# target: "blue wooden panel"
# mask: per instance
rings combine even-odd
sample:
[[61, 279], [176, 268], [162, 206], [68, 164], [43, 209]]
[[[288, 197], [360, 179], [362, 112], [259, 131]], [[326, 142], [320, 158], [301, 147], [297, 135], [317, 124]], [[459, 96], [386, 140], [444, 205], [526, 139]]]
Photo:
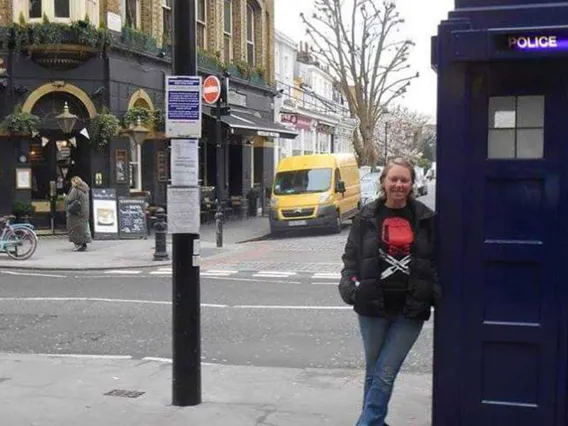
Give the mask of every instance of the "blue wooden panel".
[[484, 269], [483, 294], [484, 310], [483, 321], [521, 323], [526, 322], [538, 325], [541, 319], [542, 300], [541, 293], [541, 275], [540, 266], [536, 263], [525, 262], [521, 263], [505, 262], [486, 262]]

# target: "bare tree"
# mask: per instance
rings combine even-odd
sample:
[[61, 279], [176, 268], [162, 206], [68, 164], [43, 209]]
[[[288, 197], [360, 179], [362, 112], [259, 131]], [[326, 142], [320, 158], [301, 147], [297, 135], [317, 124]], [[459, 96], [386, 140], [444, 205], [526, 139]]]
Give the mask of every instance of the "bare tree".
[[359, 120], [358, 130], [354, 134], [353, 146], [361, 164], [374, 165], [380, 156], [379, 147], [375, 138], [375, 128], [381, 116], [392, 101], [405, 93], [412, 79], [418, 77], [418, 73], [412, 73], [407, 62], [413, 42], [409, 40], [398, 40], [396, 34], [404, 21], [400, 16], [393, 0], [315, 0], [314, 4], [315, 12], [311, 18], [300, 14], [312, 43], [312, 52], [327, 65], [336, 78], [346, 100], [352, 116]]

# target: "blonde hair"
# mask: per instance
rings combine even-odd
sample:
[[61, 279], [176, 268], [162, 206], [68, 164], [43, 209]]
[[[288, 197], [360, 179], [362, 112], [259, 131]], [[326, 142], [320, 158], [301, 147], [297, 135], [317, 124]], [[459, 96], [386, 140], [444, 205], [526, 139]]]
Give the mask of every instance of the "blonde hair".
[[83, 183], [83, 181], [79, 176], [75, 176], [71, 178], [71, 183], [73, 186], [77, 186]]
[[383, 169], [380, 175], [379, 180], [379, 184], [380, 188], [379, 193], [379, 198], [386, 199], [386, 193], [384, 187], [384, 182], [389, 171], [395, 166], [399, 166], [407, 168], [410, 171], [412, 187], [408, 197], [410, 199], [414, 198], [414, 185], [416, 178], [416, 174], [413, 163], [411, 161], [401, 158], [396, 158], [389, 161]]

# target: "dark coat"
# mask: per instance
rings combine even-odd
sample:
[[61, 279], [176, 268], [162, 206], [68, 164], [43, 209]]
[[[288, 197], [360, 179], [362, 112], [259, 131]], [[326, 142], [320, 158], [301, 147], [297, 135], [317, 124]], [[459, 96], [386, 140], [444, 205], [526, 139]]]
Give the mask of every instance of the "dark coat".
[[[379, 227], [377, 215], [378, 209], [384, 208], [384, 200], [380, 199], [367, 205], [354, 219], [343, 257], [344, 266], [339, 287], [340, 294], [345, 303], [352, 305], [357, 313], [364, 316], [385, 316], [383, 294], [380, 282], [381, 270], [379, 258]], [[414, 242], [411, 247], [411, 259], [409, 267], [408, 289], [403, 314], [408, 318], [428, 320], [430, 316], [431, 306], [435, 306], [441, 296], [441, 290], [439, 285], [435, 262], [434, 212], [421, 202], [416, 200], [410, 200], [410, 206], [413, 211], [415, 219], [413, 224]], [[354, 277], [360, 282], [358, 288], [353, 281]]]
[[[77, 186], [72, 187], [67, 198], [67, 225], [69, 241], [75, 244], [80, 245], [91, 243], [92, 240], [89, 223], [90, 213], [89, 186], [84, 183]], [[69, 207], [77, 199], [81, 204], [81, 209], [77, 214], [73, 214], [69, 211]]]

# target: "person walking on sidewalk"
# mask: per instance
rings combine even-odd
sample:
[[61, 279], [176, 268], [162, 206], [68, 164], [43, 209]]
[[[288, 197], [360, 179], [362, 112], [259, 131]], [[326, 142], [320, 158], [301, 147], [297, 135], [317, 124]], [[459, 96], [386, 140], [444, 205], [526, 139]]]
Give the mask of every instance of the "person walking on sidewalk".
[[389, 162], [380, 174], [380, 195], [378, 199], [364, 207], [354, 220], [342, 258], [344, 265], [338, 291], [344, 302], [353, 306], [358, 316], [360, 332], [362, 337], [366, 366], [362, 412], [355, 426], [388, 426], [385, 422], [395, 379], [405, 359], [421, 332], [424, 322], [430, 318], [431, 306], [435, 306], [441, 295], [435, 263], [434, 212], [412, 196], [415, 177], [413, 165], [404, 159], [396, 159]]
[[87, 244], [92, 242], [90, 227], [89, 223], [90, 213], [89, 187], [79, 176], [74, 176], [71, 180], [71, 188], [67, 198], [67, 224], [69, 241], [75, 245], [74, 251], [87, 251]]

